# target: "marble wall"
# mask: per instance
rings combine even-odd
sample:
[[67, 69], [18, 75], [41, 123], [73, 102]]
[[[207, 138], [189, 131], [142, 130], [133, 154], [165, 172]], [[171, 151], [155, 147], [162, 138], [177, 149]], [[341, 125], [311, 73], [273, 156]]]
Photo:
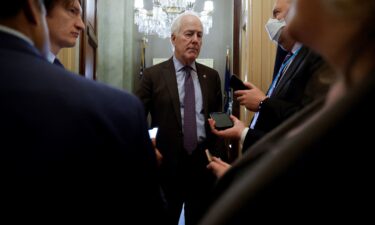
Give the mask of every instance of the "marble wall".
[[133, 1], [113, 0], [98, 0], [98, 36], [99, 42], [98, 53], [97, 76], [98, 80], [129, 91], [133, 90], [134, 57], [133, 56], [134, 47], [133, 28]]
[[[138, 33], [136, 25], [134, 25], [133, 1], [113, 0], [98, 0], [98, 34], [99, 44], [98, 53], [97, 76], [99, 80], [114, 86], [125, 89], [132, 92], [138, 83], [141, 57], [141, 42], [143, 34]], [[213, 66], [219, 73], [222, 79], [222, 85], [224, 85], [225, 57], [227, 46], [232, 50], [233, 34], [233, 2], [226, 0], [215, 0], [214, 5], [215, 9], [213, 15], [213, 27], [210, 31], [210, 34], [204, 36], [200, 58], [208, 58], [213, 59]], [[173, 54], [169, 38], [163, 39], [153, 36], [147, 36], [148, 42], [146, 50], [146, 66], [151, 66], [153, 58], [170, 58]], [[196, 11], [202, 11], [204, 0], [197, 0]], [[152, 0], [144, 0], [147, 7], [146, 1]]]

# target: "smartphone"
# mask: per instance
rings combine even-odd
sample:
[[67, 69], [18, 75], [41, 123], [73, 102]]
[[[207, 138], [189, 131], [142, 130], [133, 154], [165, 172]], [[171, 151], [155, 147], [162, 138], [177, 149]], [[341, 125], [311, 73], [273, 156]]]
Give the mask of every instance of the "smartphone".
[[210, 117], [216, 122], [215, 124], [215, 128], [218, 130], [222, 130], [227, 129], [233, 127], [233, 122], [230, 118], [229, 115], [223, 112], [214, 112], [210, 114]]
[[236, 75], [232, 75], [230, 79], [230, 87], [234, 90], [232, 91], [243, 90], [247, 90], [250, 89], [246, 86], [245, 85], [242, 80], [237, 77]]
[[149, 134], [149, 135], [151, 139], [156, 138], [157, 133], [158, 129], [156, 126], [155, 128], [151, 129], [148, 130]]

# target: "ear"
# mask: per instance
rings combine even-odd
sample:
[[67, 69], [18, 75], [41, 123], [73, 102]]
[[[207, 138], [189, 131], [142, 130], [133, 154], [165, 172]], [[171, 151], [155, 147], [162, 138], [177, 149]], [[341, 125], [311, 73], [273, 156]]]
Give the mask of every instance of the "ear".
[[175, 43], [176, 35], [175, 34], [171, 34], [171, 41], [173, 45]]
[[28, 21], [33, 24], [38, 24], [40, 19], [40, 15], [43, 11], [41, 10], [44, 10], [42, 5], [40, 2], [40, 0], [27, 0], [24, 7], [25, 7], [24, 9], [25, 15]]

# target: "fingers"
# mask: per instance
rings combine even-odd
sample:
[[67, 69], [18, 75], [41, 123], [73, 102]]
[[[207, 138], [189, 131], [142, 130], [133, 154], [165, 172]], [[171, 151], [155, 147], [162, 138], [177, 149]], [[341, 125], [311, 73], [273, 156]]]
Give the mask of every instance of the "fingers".
[[256, 86], [249, 82], [244, 82], [245, 86], [249, 88], [250, 89], [256, 88]]
[[151, 141], [153, 145], [154, 148], [156, 148], [156, 138], [152, 138]]
[[233, 115], [230, 115], [230, 119], [235, 123], [237, 120], [238, 122], [238, 118]]
[[231, 166], [227, 163], [223, 161], [219, 158], [214, 156], [212, 156], [212, 161], [221, 165], [224, 167], [228, 167]]
[[224, 162], [220, 159], [216, 157], [212, 157], [212, 161], [207, 165], [207, 168], [211, 170], [215, 175], [215, 176], [219, 178], [219, 177], [223, 176], [226, 172], [231, 166], [228, 164]]
[[214, 133], [216, 135], [220, 134], [219, 133], [219, 132], [216, 128], [215, 126], [216, 122], [211, 118], [208, 119], [208, 120], [212, 133]]
[[156, 147], [155, 149], [157, 164], [159, 166], [162, 164], [163, 158], [162, 154], [160, 152]]

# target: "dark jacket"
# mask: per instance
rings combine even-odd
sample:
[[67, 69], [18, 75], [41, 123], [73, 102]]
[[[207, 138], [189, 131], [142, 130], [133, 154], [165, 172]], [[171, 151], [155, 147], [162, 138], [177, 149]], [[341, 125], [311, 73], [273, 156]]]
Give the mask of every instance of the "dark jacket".
[[321, 79], [322, 75], [331, 77], [334, 75], [326, 73], [322, 74], [323, 70], [328, 68], [328, 67], [321, 57], [306, 47], [302, 47], [281, 79], [269, 99], [268, 99], [263, 103], [254, 129], [249, 129], [243, 145], [243, 151], [245, 151], [267, 133], [279, 125], [292, 115], [299, 111], [314, 100], [319, 98], [325, 95], [330, 85], [332, 79]]
[[[38, 221], [97, 221], [104, 218], [124, 222], [141, 220], [150, 224], [161, 215], [163, 208], [159, 185], [157, 179], [155, 152], [151, 146], [142, 104], [136, 97], [117, 89], [89, 80], [65, 70], [44, 60], [33, 46], [15, 36], [0, 32], [0, 100], [1, 104], [0, 117], [1, 130], [0, 173], [2, 181], [2, 204], [7, 209], [3, 213], [15, 220]], [[137, 217], [146, 212], [148, 217]]]

